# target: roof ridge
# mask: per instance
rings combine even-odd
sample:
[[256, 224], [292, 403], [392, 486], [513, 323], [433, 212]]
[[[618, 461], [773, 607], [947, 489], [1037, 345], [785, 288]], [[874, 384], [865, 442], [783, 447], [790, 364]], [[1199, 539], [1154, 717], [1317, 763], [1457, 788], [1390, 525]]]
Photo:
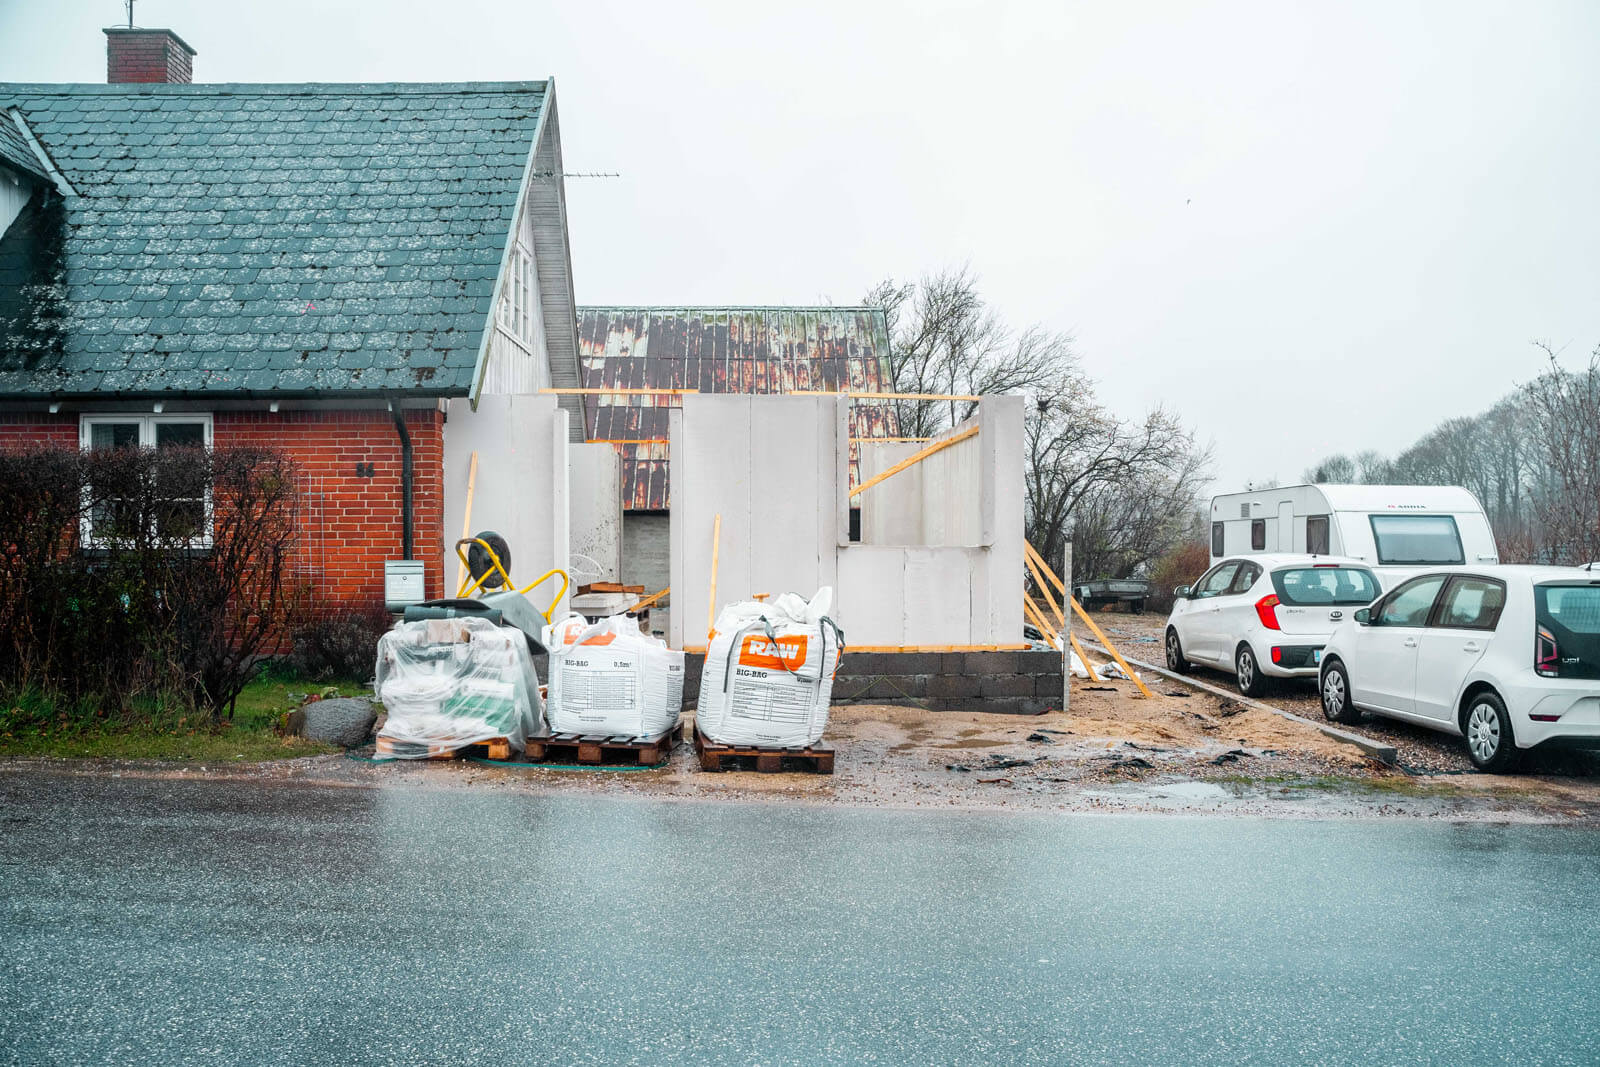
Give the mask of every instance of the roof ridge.
[[136, 83], [114, 84], [65, 82], [55, 83], [32, 83], [0, 82], [0, 100], [9, 92], [32, 96], [137, 95], [170, 93], [193, 96], [276, 95], [319, 95], [336, 93], [346, 95], [396, 95], [495, 93], [545, 91], [551, 79], [504, 82], [372, 82], [238, 83]]
[[826, 312], [861, 311], [878, 312], [884, 309], [871, 305], [742, 305], [720, 304], [672, 304], [650, 305], [622, 304], [587, 304], [576, 307], [580, 313], [594, 311], [741, 311], [749, 312], [764, 311], [807, 311]]

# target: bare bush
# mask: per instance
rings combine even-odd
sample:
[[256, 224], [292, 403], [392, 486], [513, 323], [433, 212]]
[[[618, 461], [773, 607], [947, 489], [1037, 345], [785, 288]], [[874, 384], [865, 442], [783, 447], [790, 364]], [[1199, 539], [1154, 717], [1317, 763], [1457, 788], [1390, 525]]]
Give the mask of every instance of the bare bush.
[[126, 714], [143, 701], [176, 701], [203, 709], [216, 721], [230, 715], [238, 693], [286, 636], [285, 623], [297, 591], [288, 580], [298, 498], [294, 467], [280, 452], [263, 449], [204, 450], [199, 448], [74, 450], [44, 448], [0, 454], [0, 688], [41, 692], [70, 706], [93, 704]]

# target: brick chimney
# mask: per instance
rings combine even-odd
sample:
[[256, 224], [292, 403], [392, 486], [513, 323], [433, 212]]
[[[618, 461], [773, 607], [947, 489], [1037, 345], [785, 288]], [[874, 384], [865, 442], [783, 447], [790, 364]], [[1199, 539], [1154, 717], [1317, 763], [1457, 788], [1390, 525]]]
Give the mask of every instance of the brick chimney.
[[184, 84], [192, 82], [192, 61], [196, 52], [171, 30], [124, 27], [116, 27], [103, 30], [107, 36], [108, 84], [147, 83], [166, 83]]

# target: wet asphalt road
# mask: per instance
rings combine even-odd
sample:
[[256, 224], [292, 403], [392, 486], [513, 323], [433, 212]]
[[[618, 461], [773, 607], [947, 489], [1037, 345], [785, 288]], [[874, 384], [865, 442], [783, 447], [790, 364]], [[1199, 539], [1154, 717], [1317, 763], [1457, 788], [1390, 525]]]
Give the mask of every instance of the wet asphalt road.
[[1599, 1043], [1600, 835], [1545, 827], [1180, 818], [953, 815], [861, 809], [535, 797], [469, 789], [295, 787], [268, 783], [88, 778], [0, 768], [0, 1062], [93, 1064], [638, 1063], [1591, 1062]]

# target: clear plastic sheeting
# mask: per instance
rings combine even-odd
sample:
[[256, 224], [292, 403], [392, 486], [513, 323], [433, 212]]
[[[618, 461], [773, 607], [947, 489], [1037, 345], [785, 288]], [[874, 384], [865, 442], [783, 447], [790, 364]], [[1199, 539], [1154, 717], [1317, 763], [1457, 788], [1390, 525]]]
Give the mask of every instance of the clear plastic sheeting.
[[549, 651], [549, 699], [547, 714], [551, 732], [634, 737], [655, 737], [677, 726], [683, 704], [684, 652], [669, 649], [665, 642], [641, 632], [636, 620], [624, 614], [612, 616], [591, 624], [576, 612], [545, 630], [544, 642]]
[[796, 593], [785, 593], [770, 603], [748, 602], [729, 605], [718, 616], [706, 656], [698, 702], [697, 724], [707, 737], [720, 744], [778, 747], [808, 746], [820, 741], [826, 728], [834, 674], [844, 649], [842, 630], [827, 616], [833, 589], [824, 586], [809, 602]]
[[379, 640], [375, 689], [389, 716], [379, 736], [398, 743], [391, 751], [400, 758], [418, 758], [499, 738], [508, 738], [514, 751], [525, 750], [527, 737], [541, 726], [543, 712], [533, 662], [523, 632], [471, 617], [400, 622]]

